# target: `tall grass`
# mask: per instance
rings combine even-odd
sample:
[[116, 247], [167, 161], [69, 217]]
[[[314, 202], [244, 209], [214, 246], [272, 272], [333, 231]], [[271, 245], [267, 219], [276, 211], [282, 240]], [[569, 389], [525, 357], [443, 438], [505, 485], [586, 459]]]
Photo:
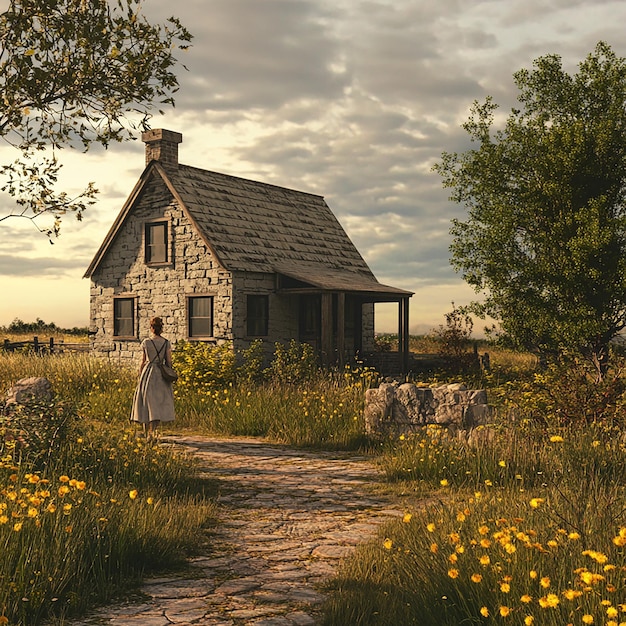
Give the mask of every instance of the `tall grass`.
[[192, 429], [200, 432], [211, 433], [264, 436], [279, 442], [300, 446], [353, 449], [363, 445], [365, 440], [362, 419], [364, 391], [360, 385], [339, 385], [328, 379], [321, 379], [306, 386], [282, 384], [269, 384], [253, 387], [245, 385], [225, 388], [202, 394], [177, 398], [177, 428]]
[[197, 480], [194, 461], [167, 447], [158, 446], [136, 436], [127, 421], [127, 408], [134, 382], [134, 375], [81, 355], [35, 357], [15, 354], [0, 356], [0, 390], [25, 376], [43, 375], [52, 381], [56, 394], [53, 400], [0, 411], [0, 601], [0, 623], [23, 625], [38, 623], [46, 616], [78, 613], [137, 583], [145, 572], [182, 565], [186, 555], [204, 541], [203, 528], [214, 519], [213, 485]]
[[563, 517], [559, 492], [549, 489], [541, 491], [542, 498], [534, 497], [535, 492], [515, 491], [478, 492], [466, 499], [451, 497], [437, 505], [405, 515], [404, 520], [388, 525], [378, 541], [362, 547], [334, 582], [324, 624], [449, 626], [494, 623], [520, 625], [563, 626], [567, 624], [603, 624], [612, 626], [624, 622], [626, 526], [609, 512], [615, 512], [615, 491], [607, 487], [580, 505], [596, 512], [603, 521], [588, 532], [571, 528]]
[[601, 424], [547, 431], [530, 425], [504, 427], [495, 438], [475, 448], [435, 430], [394, 443], [381, 458], [381, 464], [389, 480], [411, 481], [428, 506], [408, 502], [404, 520], [389, 524], [377, 540], [361, 548], [331, 584], [325, 622], [327, 626], [344, 624], [373, 625], [417, 624], [422, 626], [494, 623], [525, 625], [602, 624], [616, 626], [626, 622], [626, 444], [619, 429]]

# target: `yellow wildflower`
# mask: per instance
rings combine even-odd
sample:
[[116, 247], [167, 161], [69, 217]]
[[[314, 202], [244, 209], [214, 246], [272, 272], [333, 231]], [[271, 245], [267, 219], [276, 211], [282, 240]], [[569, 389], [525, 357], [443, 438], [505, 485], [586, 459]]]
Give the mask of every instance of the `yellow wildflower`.
[[484, 607], [481, 607], [480, 612], [483, 617], [487, 617], [489, 616], [489, 612], [487, 607], [486, 606], [482, 606]]
[[384, 548], [388, 550], [391, 550], [393, 543], [391, 539], [390, 538], [386, 538], [383, 543]]
[[592, 615], [588, 614], [586, 614], [582, 616], [582, 622], [585, 624], [592, 624], [594, 623], [594, 619]]
[[592, 550], [586, 550], [582, 552], [583, 555], [588, 556], [600, 564], [603, 564], [607, 562], [608, 558], [605, 554]]
[[529, 594], [525, 594], [521, 596], [520, 601], [523, 603], [530, 603], [532, 600], [532, 596], [528, 595]]
[[485, 566], [489, 565], [490, 561], [490, 559], [489, 555], [482, 555], [479, 560], [481, 565]]
[[502, 617], [506, 617], [510, 614], [511, 610], [508, 606], [500, 606], [499, 611], [499, 612]]
[[539, 599], [539, 603], [542, 608], [552, 608], [556, 607], [559, 603], [559, 597], [555, 594], [551, 593], [546, 596]]
[[549, 588], [551, 583], [551, 581], [549, 577], [542, 577], [540, 580], [540, 585], [544, 588]]
[[477, 573], [473, 573], [471, 577], [471, 581], [475, 583], [480, 583], [482, 580], [482, 575]]
[[534, 617], [532, 616], [526, 616], [524, 620], [524, 622], [525, 626], [532, 626], [532, 625], [534, 622]]
[[458, 577], [459, 573], [460, 572], [456, 569], [452, 568], [448, 570], [448, 575], [450, 578], [455, 579]]
[[129, 492], [129, 497], [131, 500], [135, 500], [136, 499], [138, 495], [138, 491], [135, 489], [134, 489]]

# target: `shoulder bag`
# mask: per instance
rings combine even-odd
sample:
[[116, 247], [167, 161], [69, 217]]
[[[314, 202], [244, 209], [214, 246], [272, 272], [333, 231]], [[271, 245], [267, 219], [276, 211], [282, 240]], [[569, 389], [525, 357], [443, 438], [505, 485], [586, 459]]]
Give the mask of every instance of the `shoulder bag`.
[[162, 345], [160, 349], [157, 350], [156, 345], [153, 340], [149, 340], [152, 342], [155, 349], [157, 353], [158, 364], [163, 378], [166, 382], [171, 383], [175, 382], [178, 378], [177, 372], [171, 367], [166, 364], [162, 359], [160, 353], [163, 348], [167, 342]]

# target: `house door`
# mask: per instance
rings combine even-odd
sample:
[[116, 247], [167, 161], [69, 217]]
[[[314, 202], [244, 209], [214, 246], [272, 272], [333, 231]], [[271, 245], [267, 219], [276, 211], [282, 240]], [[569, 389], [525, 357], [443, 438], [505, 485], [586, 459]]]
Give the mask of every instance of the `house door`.
[[308, 343], [318, 352], [321, 348], [321, 295], [301, 295], [299, 299], [299, 335], [298, 339], [300, 343]]

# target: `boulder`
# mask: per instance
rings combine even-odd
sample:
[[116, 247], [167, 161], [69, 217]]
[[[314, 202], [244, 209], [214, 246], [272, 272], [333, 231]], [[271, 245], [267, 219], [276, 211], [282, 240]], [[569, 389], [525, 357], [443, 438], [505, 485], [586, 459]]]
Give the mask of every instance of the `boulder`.
[[18, 380], [7, 392], [6, 399], [6, 405], [19, 404], [25, 404], [31, 401], [40, 402], [49, 402], [52, 398], [52, 386], [49, 380], [44, 377], [30, 377]]

